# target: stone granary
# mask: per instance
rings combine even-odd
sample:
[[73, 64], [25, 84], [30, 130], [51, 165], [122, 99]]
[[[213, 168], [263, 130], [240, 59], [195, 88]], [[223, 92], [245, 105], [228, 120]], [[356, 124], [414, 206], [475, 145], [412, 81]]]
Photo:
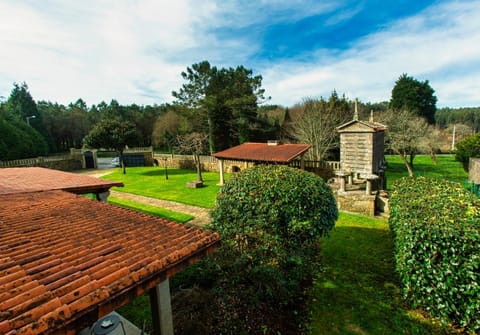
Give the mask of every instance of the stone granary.
[[[357, 103], [355, 105], [355, 112], [353, 120], [337, 127], [337, 131], [340, 135], [340, 163], [341, 169], [337, 174], [343, 181], [347, 176], [350, 184], [355, 180], [366, 181], [367, 187], [367, 193], [371, 192], [373, 185], [377, 189], [385, 189], [385, 171], [386, 165], [384, 155], [384, 141], [386, 126], [373, 120], [373, 110], [368, 121], [363, 121], [358, 119]], [[342, 190], [345, 191], [345, 186]]]
[[388, 200], [380, 190], [384, 190], [386, 185], [385, 172], [386, 165], [384, 157], [384, 138], [387, 127], [373, 120], [373, 111], [368, 121], [359, 120], [358, 116], [357, 103], [355, 103], [355, 112], [352, 120], [338, 127], [337, 130], [340, 135], [340, 169], [335, 172], [337, 176], [337, 186], [335, 191], [338, 207], [342, 210], [361, 213], [367, 215], [372, 216], [379, 212], [388, 212]]

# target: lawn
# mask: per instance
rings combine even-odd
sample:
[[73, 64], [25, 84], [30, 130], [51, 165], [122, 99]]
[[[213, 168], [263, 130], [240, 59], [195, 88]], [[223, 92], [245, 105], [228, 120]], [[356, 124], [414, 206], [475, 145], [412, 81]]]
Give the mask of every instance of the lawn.
[[[335, 228], [330, 237], [322, 239], [321, 266], [312, 291], [312, 300], [309, 306], [310, 326], [312, 335], [335, 334], [406, 334], [431, 334], [435, 335], [448, 334], [446, 330], [425, 317], [420, 311], [408, 309], [402, 299], [394, 267], [392, 235], [386, 220], [341, 213]], [[200, 189], [188, 189], [185, 185], [187, 181], [197, 179], [194, 171], [175, 169], [169, 169], [169, 181], [165, 180], [164, 171], [158, 168], [129, 168], [126, 176], [122, 175], [120, 170], [105, 177], [107, 179], [123, 181], [126, 188], [117, 190], [211, 208], [214, 203], [217, 191], [218, 173], [203, 173], [207, 187]], [[414, 163], [414, 171], [417, 176], [441, 177], [463, 183], [467, 177], [460, 163], [455, 161], [453, 155], [442, 155], [438, 157], [438, 164], [434, 165], [429, 156], [416, 156]], [[387, 156], [387, 179], [389, 188], [394, 180], [409, 174], [398, 156]], [[125, 307], [121, 311], [133, 319], [148, 306], [148, 299], [141, 297]], [[144, 314], [138, 315], [137, 322], [146, 318]]]
[[[414, 172], [415, 176], [421, 176], [445, 178], [452, 181], [458, 182], [463, 184], [468, 177], [468, 174], [464, 171], [461, 163], [455, 160], [455, 155], [437, 155], [438, 163], [435, 165], [429, 155], [420, 155], [415, 157], [413, 165], [414, 165]], [[407, 169], [399, 156], [393, 156], [387, 155], [386, 158], [388, 164], [386, 173], [387, 177], [387, 189], [389, 189], [394, 181], [400, 178], [408, 175]]]
[[422, 314], [417, 311], [407, 309], [403, 304], [394, 268], [392, 236], [387, 221], [382, 219], [369, 218], [351, 214], [341, 213], [335, 228], [330, 237], [322, 239], [321, 269], [316, 279], [312, 293], [312, 300], [310, 308], [311, 323], [310, 328], [313, 335], [342, 334], [367, 334], [371, 335], [382, 334], [447, 334], [443, 328], [422, 317]]
[[[125, 187], [116, 187], [111, 189], [118, 191], [142, 195], [154, 198], [173, 201], [186, 204], [207, 208], [213, 208], [215, 199], [220, 187], [217, 185], [219, 181], [219, 173], [215, 172], [202, 172], [204, 187], [196, 189], [188, 188], [186, 183], [197, 179], [196, 172], [192, 170], [168, 168], [168, 181], [165, 177], [165, 170], [157, 167], [133, 167], [127, 168], [127, 172], [124, 176], [120, 168], [114, 172], [103, 177], [105, 179], [124, 182]], [[228, 173], [224, 176], [228, 179]]]
[[150, 214], [156, 216], [181, 223], [185, 223], [194, 218], [194, 217], [188, 214], [173, 211], [132, 201], [124, 199], [113, 197], [109, 197], [108, 200], [109, 203], [121, 207], [131, 209], [142, 212]]

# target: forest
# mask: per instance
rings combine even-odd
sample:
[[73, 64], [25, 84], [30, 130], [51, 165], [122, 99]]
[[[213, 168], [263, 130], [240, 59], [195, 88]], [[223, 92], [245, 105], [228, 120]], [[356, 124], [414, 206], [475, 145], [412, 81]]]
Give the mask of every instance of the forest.
[[[68, 152], [70, 148], [80, 148], [88, 144], [84, 139], [96, 128], [123, 124], [129, 130], [129, 136], [124, 144], [133, 147], [153, 146], [157, 151], [178, 153], [182, 150], [178, 143], [181, 136], [193, 133], [204, 134], [206, 139], [202, 150], [204, 154], [214, 153], [245, 142], [263, 142], [274, 139], [292, 143], [311, 143], [313, 147], [310, 159], [323, 159], [334, 158], [338, 140], [334, 128], [352, 119], [355, 102], [333, 90], [329, 97], [307, 98], [293, 106], [281, 106], [269, 104], [270, 98], [265, 95], [261, 75], [254, 75], [253, 71], [241, 66], [233, 68], [217, 68], [206, 61], [189, 66], [181, 75], [185, 82], [182, 86], [172, 92], [174, 102], [151, 105], [121, 105], [114, 99], [109, 102], [102, 101], [89, 107], [81, 98], [67, 105], [49, 101], [34, 101], [26, 83], [14, 83], [10, 95], [0, 101], [0, 161], [51, 155]], [[372, 110], [377, 120], [385, 121], [389, 110], [406, 108], [424, 118], [430, 127], [428, 132], [432, 133], [434, 129], [450, 135], [454, 126], [458, 139], [479, 131], [480, 125], [480, 107], [436, 109], [436, 97], [428, 82], [421, 82], [404, 74], [398, 80], [392, 91], [392, 100], [376, 103], [357, 101], [360, 119], [368, 119]], [[424, 105], [411, 107], [412, 101], [425, 101]], [[421, 91], [424, 97], [412, 96], [412, 91]], [[118, 149], [106, 143], [104, 149]], [[444, 148], [436, 148], [437, 152], [446, 149]], [[396, 122], [394, 118], [387, 121]]]

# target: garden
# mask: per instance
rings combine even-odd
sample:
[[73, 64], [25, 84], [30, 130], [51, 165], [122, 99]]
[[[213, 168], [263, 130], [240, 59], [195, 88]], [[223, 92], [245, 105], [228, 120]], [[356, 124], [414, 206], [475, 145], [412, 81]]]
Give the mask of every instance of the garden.
[[[192, 267], [173, 277], [171, 282], [175, 325], [182, 324], [182, 329], [176, 329], [176, 334], [201, 333], [207, 334], [213, 330], [208, 328], [209, 322], [221, 324], [230, 329], [233, 334], [242, 327], [241, 319], [231, 317], [227, 320], [221, 320], [221, 314], [236, 315], [232, 305], [243, 310], [255, 329], [243, 329], [244, 333], [275, 334], [295, 334], [299, 333], [324, 334], [462, 334], [462, 327], [454, 327], [431, 317], [426, 310], [409, 304], [410, 300], [404, 300], [405, 293], [395, 268], [393, 235], [387, 220], [344, 213], [340, 213], [334, 229], [308, 248], [318, 254], [314, 257], [310, 254], [311, 266], [304, 271], [311, 271], [311, 283], [301, 283], [306, 290], [305, 298], [295, 302], [289, 301], [282, 306], [277, 299], [277, 307], [265, 305], [261, 301], [275, 301], [278, 287], [265, 285], [252, 292], [245, 289], [245, 273], [236, 276], [236, 288], [231, 286], [211, 286], [222, 264], [208, 261]], [[123, 181], [127, 187], [118, 190], [212, 208], [218, 191], [218, 173], [204, 174], [205, 188], [189, 189], [185, 187], [186, 182], [196, 178], [195, 171], [170, 169], [168, 181], [163, 170], [156, 168], [130, 168], [125, 176], [118, 171], [104, 178]], [[433, 164], [429, 156], [419, 156], [415, 158], [415, 168], [419, 176], [438, 177], [463, 183], [467, 175], [452, 155], [438, 156], [438, 164]], [[148, 297], [144, 295], [118, 311], [141, 328], [144, 321], [149, 324], [150, 315]], [[388, 164], [387, 177], [389, 189], [395, 181], [408, 174], [402, 163], [396, 156], [387, 156]], [[253, 274], [269, 280], [272, 268], [254, 268]], [[246, 300], [236, 300], [226, 289], [236, 289], [238, 294], [250, 298], [249, 306], [245, 306]], [[223, 301], [217, 304], [217, 313], [210, 314], [214, 300], [218, 302], [218, 290], [223, 290]], [[127, 206], [139, 210], [145, 210], [142, 205], [130, 202]], [[294, 281], [299, 279], [284, 277], [283, 282]], [[254, 314], [264, 314], [261, 323]], [[239, 258], [236, 262], [240, 264], [246, 260]], [[288, 323], [287, 317], [294, 321], [294, 325]], [[186, 297], [190, 303], [185, 304]]]

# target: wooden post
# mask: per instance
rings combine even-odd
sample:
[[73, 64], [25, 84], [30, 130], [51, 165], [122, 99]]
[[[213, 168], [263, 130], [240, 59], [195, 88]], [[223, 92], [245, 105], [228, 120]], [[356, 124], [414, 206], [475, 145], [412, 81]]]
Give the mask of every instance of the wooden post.
[[225, 185], [224, 184], [224, 164], [223, 159], [219, 159], [219, 167], [220, 177], [220, 181], [218, 185], [221, 186]]
[[300, 166], [301, 170], [305, 170], [305, 165], [304, 154], [302, 154], [301, 157]]
[[166, 279], [156, 286], [150, 290], [150, 301], [152, 312], [153, 334], [156, 335], [173, 335], [173, 322], [171, 306], [171, 301], [169, 284], [169, 280]]

